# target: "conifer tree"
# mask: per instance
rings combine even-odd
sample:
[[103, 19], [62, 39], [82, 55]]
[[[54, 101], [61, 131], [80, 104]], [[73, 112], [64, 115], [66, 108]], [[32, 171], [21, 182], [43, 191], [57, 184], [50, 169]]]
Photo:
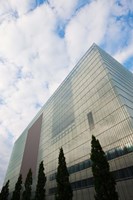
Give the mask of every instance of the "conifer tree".
[[106, 158], [104, 151], [103, 151], [101, 146], [98, 140], [93, 136], [92, 135], [91, 148], [91, 154], [92, 166], [92, 170], [94, 178], [94, 183], [96, 195], [95, 196], [95, 200], [118, 200], [118, 195], [116, 191], [115, 186], [116, 184], [114, 179], [111, 174], [109, 164]]
[[69, 174], [67, 168], [65, 159], [62, 147], [60, 150], [58, 161], [58, 165], [56, 178], [57, 184], [57, 189], [55, 199], [58, 200], [72, 200], [73, 194], [73, 193], [70, 182], [69, 181]]
[[0, 200], [8, 200], [9, 192], [9, 179], [3, 187], [0, 194]]
[[32, 184], [32, 173], [31, 169], [30, 169], [27, 175], [24, 186], [25, 186], [25, 189], [22, 196], [22, 200], [30, 200], [31, 198]]
[[22, 183], [22, 175], [20, 174], [16, 183], [14, 192], [13, 193], [11, 200], [20, 200], [21, 195]]
[[35, 196], [35, 200], [45, 200], [45, 187], [44, 189], [46, 181], [46, 177], [44, 171], [43, 160], [40, 164], [38, 174], [38, 180], [36, 188]]

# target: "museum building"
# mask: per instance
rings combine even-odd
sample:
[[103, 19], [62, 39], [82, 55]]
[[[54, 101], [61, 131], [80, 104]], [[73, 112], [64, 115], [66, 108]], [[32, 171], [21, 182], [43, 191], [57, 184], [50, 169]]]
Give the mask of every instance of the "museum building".
[[94, 200], [94, 184], [91, 166], [90, 154], [91, 150], [91, 138], [93, 134], [98, 139], [99, 139], [110, 165], [110, 169], [115, 177], [117, 184], [117, 189], [120, 200], [133, 200], [133, 74], [98, 46], [94, 43], [73, 69], [54, 93], [49, 99], [20, 136], [15, 143], [13, 149], [6, 175], [4, 183], [9, 179], [10, 181], [10, 195], [21, 172], [24, 181], [30, 168], [32, 169], [34, 182], [33, 187], [33, 192], [35, 187], [37, 178], [39, 164], [43, 160], [47, 179], [46, 186], [46, 200], [54, 200], [54, 196], [56, 189], [56, 174], [58, 163], [59, 147], [63, 147], [67, 165], [70, 176], [69, 177], [73, 190], [73, 200]]

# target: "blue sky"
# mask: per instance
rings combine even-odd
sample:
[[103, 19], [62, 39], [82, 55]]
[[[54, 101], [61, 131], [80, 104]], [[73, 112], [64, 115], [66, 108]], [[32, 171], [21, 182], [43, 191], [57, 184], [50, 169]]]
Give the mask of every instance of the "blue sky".
[[133, 71], [133, 0], [68, 0], [67, 1], [61, 0], [2, 0], [0, 2], [0, 188], [3, 182], [9, 160], [14, 141], [16, 140], [41, 107], [51, 95], [74, 66], [80, 58], [94, 42], [97, 44], [122, 63], [131, 71]]

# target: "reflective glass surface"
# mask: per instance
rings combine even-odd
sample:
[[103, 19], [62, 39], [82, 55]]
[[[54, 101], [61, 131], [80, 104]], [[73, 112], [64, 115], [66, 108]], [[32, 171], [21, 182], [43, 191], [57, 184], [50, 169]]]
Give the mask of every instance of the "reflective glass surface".
[[[92, 177], [90, 156], [91, 148], [91, 138], [94, 134], [100, 142], [105, 152], [110, 164], [111, 171], [117, 171], [123, 169], [128, 169], [133, 166], [133, 95], [133, 75], [119, 63], [96, 45], [93, 45], [78, 63], [43, 107], [37, 116], [43, 113], [38, 159], [37, 166], [43, 159], [44, 163], [46, 176], [47, 176], [46, 193], [47, 200], [54, 200], [54, 193], [56, 186], [55, 178], [58, 164], [58, 158], [59, 150], [62, 146], [63, 148], [70, 176], [70, 180], [73, 185], [73, 188], [79, 188], [74, 190], [74, 196], [73, 200], [87, 200], [88, 196], [93, 200], [94, 198], [94, 191], [91, 186], [88, 190], [84, 188], [92, 182]], [[124, 181], [124, 178], [118, 184], [120, 200], [129, 200], [133, 199], [133, 193], [131, 187], [133, 183], [133, 179]], [[125, 178], [125, 174], [120, 176]], [[123, 191], [128, 191], [123, 194]], [[32, 125], [32, 121], [29, 127]], [[12, 157], [11, 160], [15, 158]]]

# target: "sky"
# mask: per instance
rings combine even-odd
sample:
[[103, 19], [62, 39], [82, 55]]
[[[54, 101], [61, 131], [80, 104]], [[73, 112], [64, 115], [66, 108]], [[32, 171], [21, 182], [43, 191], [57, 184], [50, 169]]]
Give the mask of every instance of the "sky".
[[114, 57], [127, 68], [133, 72], [133, 0], [127, 0], [64, 0], [0, 0], [0, 188], [2, 186], [10, 157], [14, 142], [20, 135], [36, 114], [78, 61], [94, 42]]

